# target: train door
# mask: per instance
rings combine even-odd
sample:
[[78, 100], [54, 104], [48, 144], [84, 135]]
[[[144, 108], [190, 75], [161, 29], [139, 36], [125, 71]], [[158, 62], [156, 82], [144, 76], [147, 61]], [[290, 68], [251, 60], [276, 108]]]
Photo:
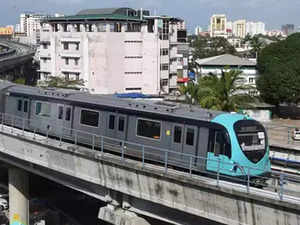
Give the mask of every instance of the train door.
[[171, 145], [171, 151], [178, 152], [178, 153], [182, 153], [183, 151], [183, 147], [184, 129], [184, 125], [182, 124], [174, 124], [173, 127], [173, 133]]
[[72, 131], [71, 132], [72, 124], [72, 106], [68, 105], [58, 104], [57, 107], [56, 123], [55, 126], [52, 127], [51, 131], [60, 136], [63, 135], [71, 135]]
[[[25, 127], [28, 122], [27, 120], [29, 115], [29, 99], [21, 98], [17, 100], [17, 107], [16, 116], [17, 116], [14, 122], [15, 124], [15, 126], [20, 127], [20, 128], [24, 126], [25, 129], [27, 127]], [[24, 124], [22, 123], [25, 122]]]
[[123, 140], [126, 140], [127, 128], [127, 115], [119, 114], [117, 116], [117, 121], [116, 134], [116, 138]]
[[187, 154], [182, 156], [182, 159], [185, 165], [189, 165], [191, 158], [191, 157], [186, 155], [189, 155], [195, 156], [196, 154], [196, 147], [198, 132], [198, 128], [195, 126], [185, 125], [184, 128], [184, 132], [183, 149], [183, 153], [185, 154]]
[[207, 170], [210, 171], [218, 172], [225, 174], [231, 174], [232, 164], [230, 159], [231, 157], [231, 147], [229, 137], [227, 133], [222, 130], [212, 130], [210, 133], [210, 141], [209, 146], [210, 144], [210, 149], [207, 155]]

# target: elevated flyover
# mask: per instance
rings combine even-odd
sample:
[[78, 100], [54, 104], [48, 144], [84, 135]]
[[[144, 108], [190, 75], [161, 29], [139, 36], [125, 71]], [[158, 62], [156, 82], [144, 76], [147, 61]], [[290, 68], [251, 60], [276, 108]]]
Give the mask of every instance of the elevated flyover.
[[34, 75], [32, 69], [33, 57], [36, 51], [29, 46], [20, 43], [7, 40], [0, 40], [0, 46], [4, 47], [7, 50], [0, 52], [0, 79], [4, 79], [13, 81], [18, 78], [22, 77], [26, 78], [28, 84], [34, 80], [29, 77]]
[[[160, 165], [150, 164], [143, 160], [138, 161], [126, 158], [125, 154], [126, 149], [119, 146], [122, 150], [120, 155], [114, 155], [103, 151], [107, 143], [103, 141], [105, 137], [100, 137], [99, 145], [88, 146], [81, 146], [77, 144], [79, 131], [73, 130], [74, 135], [64, 142], [65, 136], [55, 139], [49, 137], [49, 133], [43, 134], [38, 134], [33, 131], [13, 128], [18, 119], [25, 124], [23, 119], [6, 116], [7, 120], [2, 116], [0, 127], [0, 160], [12, 167], [10, 178], [11, 186], [22, 187], [18, 189], [29, 189], [16, 181], [22, 178], [26, 184], [26, 171], [42, 176], [69, 187], [90, 195], [107, 203], [107, 206], [99, 209], [99, 219], [115, 224], [127, 224], [148, 225], [149, 223], [138, 215], [143, 215], [176, 224], [200, 224], [200, 218], [224, 224], [249, 225], [254, 224], [258, 225], [273, 224], [287, 225], [300, 224], [300, 199], [298, 195], [285, 194], [283, 188], [284, 182], [281, 182], [280, 187], [277, 192], [267, 189], [260, 189], [245, 185], [202, 176], [195, 174], [192, 167], [189, 171], [179, 171], [168, 167], [167, 160]], [[20, 197], [20, 192], [15, 195]]]

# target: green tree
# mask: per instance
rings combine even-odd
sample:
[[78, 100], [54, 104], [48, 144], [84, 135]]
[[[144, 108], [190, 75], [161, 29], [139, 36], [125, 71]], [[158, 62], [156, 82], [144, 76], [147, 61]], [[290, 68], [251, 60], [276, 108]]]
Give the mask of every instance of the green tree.
[[297, 33], [290, 36], [285, 40], [270, 44], [262, 50], [258, 58], [258, 67], [260, 75], [257, 81], [257, 87], [260, 92], [262, 99], [266, 102], [277, 106], [281, 103], [291, 103], [298, 104], [300, 101], [300, 65], [299, 61], [300, 55], [300, 33]]
[[226, 71], [219, 76], [215, 75], [204, 76], [199, 79], [198, 84], [190, 84], [186, 87], [182, 88], [181, 92], [186, 95], [191, 96], [187, 99], [191, 104], [191, 98], [194, 98], [195, 102], [204, 108], [216, 110], [227, 111], [237, 111], [241, 107], [245, 106], [249, 103], [253, 101], [253, 98], [248, 94], [249, 90], [253, 89], [254, 87], [248, 85], [244, 85], [244, 78], [241, 77], [241, 71], [237, 70], [231, 70], [225, 69]]
[[40, 86], [45, 87], [65, 88], [70, 89], [78, 89], [83, 86], [84, 86], [84, 82], [82, 79], [78, 80], [73, 80], [65, 79], [64, 77], [56, 76], [49, 76], [44, 82], [40, 84]]
[[259, 36], [255, 35], [257, 36], [252, 37], [250, 40], [250, 44], [252, 48], [252, 51], [255, 55], [257, 60], [259, 54], [261, 50], [265, 45], [263, 41], [261, 40]]
[[210, 57], [225, 54], [231, 54], [236, 55], [237, 53], [235, 49], [225, 38], [221, 37], [216, 37], [212, 38], [199, 36], [191, 43], [192, 48], [194, 49], [193, 54], [194, 61], [195, 60]]

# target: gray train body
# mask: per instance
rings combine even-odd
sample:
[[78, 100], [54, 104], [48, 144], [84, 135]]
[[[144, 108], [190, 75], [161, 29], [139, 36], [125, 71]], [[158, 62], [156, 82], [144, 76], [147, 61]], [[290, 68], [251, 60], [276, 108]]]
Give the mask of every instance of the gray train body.
[[[120, 146], [126, 142], [126, 154], [141, 158], [142, 150], [136, 146], [145, 146], [149, 152], [153, 150], [153, 154], [144, 156], [148, 160], [162, 161], [165, 156], [163, 151], [154, 152], [154, 148], [167, 150], [173, 153], [168, 155], [170, 164], [188, 166], [190, 159], [175, 152], [194, 156], [196, 160], [203, 157], [203, 162], [192, 161], [202, 171], [206, 171], [206, 163], [204, 158], [207, 158], [208, 152], [214, 152], [216, 147], [214, 133], [221, 131], [228, 134], [225, 127], [212, 121], [216, 117], [225, 113], [205, 110], [195, 106], [191, 108], [187, 105], [182, 104], [166, 103], [162, 101], [122, 99], [113, 95], [109, 96], [91, 95], [83, 92], [68, 90], [43, 89], [2, 82], [0, 86], [0, 112], [5, 113], [7, 118], [11, 115], [19, 117], [13, 122], [14, 126], [42, 133], [48, 133], [52, 136], [63, 137], [71, 137], [76, 135], [79, 143], [91, 145], [95, 141], [90, 134], [106, 137], [106, 149], [114, 151], [120, 151]], [[230, 141], [224, 139], [224, 151], [230, 147]], [[232, 150], [223, 153], [230, 158]]]

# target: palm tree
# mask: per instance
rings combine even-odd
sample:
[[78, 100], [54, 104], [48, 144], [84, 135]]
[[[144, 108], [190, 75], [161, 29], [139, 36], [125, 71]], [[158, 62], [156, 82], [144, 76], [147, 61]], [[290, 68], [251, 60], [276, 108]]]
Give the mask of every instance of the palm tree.
[[189, 104], [193, 104], [197, 102], [198, 97], [199, 85], [191, 82], [186, 85], [188, 86], [181, 86], [180, 89], [181, 94], [183, 94], [186, 98], [186, 102]]
[[207, 76], [200, 78], [199, 83], [197, 89], [197, 101], [201, 106], [201, 107], [215, 110], [228, 111], [237, 111], [238, 108], [245, 105], [253, 100], [253, 99], [248, 93], [249, 90], [253, 89], [253, 87], [248, 85], [243, 85], [243, 78], [239, 75], [241, 75], [241, 71], [237, 70], [230, 70], [226, 72], [222, 72], [221, 76], [213, 75]]
[[252, 48], [254, 53], [255, 53], [256, 59], [258, 58], [258, 55], [260, 51], [263, 47], [264, 44], [263, 41], [260, 40], [259, 36], [255, 36], [250, 40], [250, 44]]

